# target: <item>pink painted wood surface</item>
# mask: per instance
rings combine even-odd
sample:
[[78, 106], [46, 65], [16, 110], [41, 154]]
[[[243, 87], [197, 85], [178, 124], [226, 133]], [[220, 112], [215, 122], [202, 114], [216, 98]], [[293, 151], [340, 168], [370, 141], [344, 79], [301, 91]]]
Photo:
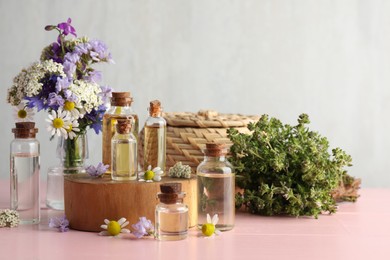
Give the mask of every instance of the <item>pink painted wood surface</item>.
[[[318, 220], [306, 217], [297, 218], [289, 217], [268, 217], [239, 213], [237, 215], [235, 228], [231, 231], [223, 233], [219, 236], [211, 238], [200, 237], [198, 231], [194, 229], [190, 231], [189, 238], [183, 241], [161, 242], [150, 239], [137, 240], [131, 235], [126, 235], [121, 238], [101, 237], [96, 233], [76, 231], [72, 230], [66, 233], [62, 233], [48, 227], [49, 217], [60, 216], [63, 212], [42, 208], [42, 217], [41, 224], [32, 226], [20, 226], [16, 228], [0, 228], [0, 259], [100, 259], [164, 259], [168, 260], [183, 259], [283, 259], [390, 259], [390, 189], [364, 189], [360, 191], [361, 196], [357, 203], [340, 203], [338, 212], [333, 215], [321, 215]], [[0, 192], [0, 208], [8, 208], [8, 195], [3, 186]]]

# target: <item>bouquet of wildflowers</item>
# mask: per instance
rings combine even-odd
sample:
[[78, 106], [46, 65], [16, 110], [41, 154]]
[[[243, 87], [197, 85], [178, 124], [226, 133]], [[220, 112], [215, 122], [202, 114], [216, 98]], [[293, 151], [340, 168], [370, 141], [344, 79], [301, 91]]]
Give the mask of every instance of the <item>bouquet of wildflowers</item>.
[[[43, 49], [39, 62], [35, 62], [29, 67], [21, 71], [14, 79], [12, 87], [8, 89], [7, 102], [15, 107], [15, 116], [18, 121], [30, 121], [34, 110], [40, 111], [44, 110], [48, 112], [48, 116], [46, 120], [49, 124], [47, 128], [52, 137], [56, 135], [71, 139], [86, 133], [87, 127], [94, 129], [97, 134], [101, 131], [102, 123], [102, 117], [106, 109], [105, 103], [111, 95], [111, 88], [97, 84], [101, 78], [101, 72], [92, 69], [93, 64], [101, 62], [113, 63], [111, 56], [103, 42], [96, 40], [90, 40], [86, 37], [78, 38], [69, 18], [66, 22], [55, 25], [49, 25], [44, 28], [48, 31], [55, 30], [59, 32], [58, 40]], [[66, 39], [72, 35], [75, 37]]]

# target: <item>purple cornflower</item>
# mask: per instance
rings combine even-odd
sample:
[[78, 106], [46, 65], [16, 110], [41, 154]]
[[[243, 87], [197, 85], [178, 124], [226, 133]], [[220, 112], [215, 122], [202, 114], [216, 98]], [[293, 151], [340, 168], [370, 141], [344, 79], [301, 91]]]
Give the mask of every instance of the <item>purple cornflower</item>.
[[154, 231], [154, 227], [151, 222], [150, 220], [146, 219], [146, 217], [140, 217], [138, 222], [137, 223], [132, 225], [132, 227], [134, 230], [132, 233], [138, 238], [140, 238], [144, 236], [151, 235]]
[[67, 22], [60, 23], [56, 26], [60, 29], [62, 34], [66, 36], [66, 35], [71, 34], [77, 37], [75, 28], [72, 26], [71, 25], [71, 18], [69, 18], [68, 17]]
[[95, 177], [99, 177], [103, 175], [107, 170], [109, 166], [110, 165], [105, 165], [101, 162], [99, 162], [97, 166], [90, 165], [87, 167], [86, 168], [86, 172], [91, 176]]
[[59, 217], [51, 218], [49, 221], [49, 227], [54, 228], [59, 228], [57, 229], [61, 232], [67, 232], [69, 229], [69, 222], [66, 217], [65, 214], [63, 217]]

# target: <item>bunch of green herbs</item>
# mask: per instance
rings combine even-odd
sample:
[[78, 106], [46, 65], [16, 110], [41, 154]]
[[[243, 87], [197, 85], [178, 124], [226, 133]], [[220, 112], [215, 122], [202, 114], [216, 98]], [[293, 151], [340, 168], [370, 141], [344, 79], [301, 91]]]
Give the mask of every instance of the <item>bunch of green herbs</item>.
[[283, 124], [280, 120], [263, 115], [257, 122], [248, 124], [248, 129], [252, 132], [248, 134], [240, 133], [235, 129], [228, 129], [228, 135], [233, 144], [230, 150], [232, 156], [230, 160], [235, 167], [237, 176], [236, 181], [238, 187], [245, 191], [236, 195], [236, 207], [245, 205], [251, 213], [266, 215], [274, 215], [285, 214], [295, 216], [312, 216], [316, 217], [323, 212], [336, 213], [336, 203], [331, 193], [347, 175], [344, 166], [351, 166], [352, 157], [339, 148], [332, 149], [332, 154], [329, 153], [329, 141], [316, 132], [310, 131], [307, 126], [310, 122], [307, 114], [301, 114], [298, 119], [298, 124], [294, 126]]

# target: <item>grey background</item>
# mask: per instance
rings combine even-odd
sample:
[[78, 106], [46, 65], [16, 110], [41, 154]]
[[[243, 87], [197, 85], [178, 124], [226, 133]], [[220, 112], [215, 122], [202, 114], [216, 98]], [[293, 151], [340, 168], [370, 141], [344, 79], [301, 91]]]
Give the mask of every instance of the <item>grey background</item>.
[[[79, 36], [84, 35], [107, 42], [116, 64], [97, 66], [103, 73], [103, 83], [112, 86], [118, 91], [131, 91], [135, 99], [134, 109], [140, 116], [142, 125], [146, 117], [148, 102], [157, 98], [162, 101], [165, 111], [188, 111], [195, 112], [201, 109], [214, 109], [224, 113], [267, 114], [280, 118], [283, 122], [293, 124], [300, 113], [307, 112], [312, 120], [311, 129], [319, 132], [328, 138], [332, 147], [341, 147], [354, 158], [354, 166], [349, 169], [350, 174], [363, 179], [363, 187], [390, 187], [390, 181], [388, 152], [390, 147], [389, 129], [390, 93], [390, 2], [375, 0], [343, 0], [339, 1], [323, 0], [218, 0], [144, 0], [76, 1], [50, 0], [14, 1], [0, 0], [0, 119], [0, 179], [7, 179], [9, 172], [9, 143], [12, 138], [11, 129], [13, 125], [12, 109], [6, 102], [6, 89], [11, 86], [13, 77], [23, 68], [38, 60], [42, 49], [57, 38], [56, 33], [43, 31], [44, 25], [60, 23], [70, 16]], [[58, 163], [55, 153], [56, 140], [50, 142], [44, 119], [48, 114], [41, 112], [35, 117], [40, 130], [38, 135], [41, 145], [42, 178], [45, 178], [47, 167]], [[101, 136], [96, 136], [92, 130], [89, 134], [90, 158], [87, 164], [95, 164], [101, 160]]]

